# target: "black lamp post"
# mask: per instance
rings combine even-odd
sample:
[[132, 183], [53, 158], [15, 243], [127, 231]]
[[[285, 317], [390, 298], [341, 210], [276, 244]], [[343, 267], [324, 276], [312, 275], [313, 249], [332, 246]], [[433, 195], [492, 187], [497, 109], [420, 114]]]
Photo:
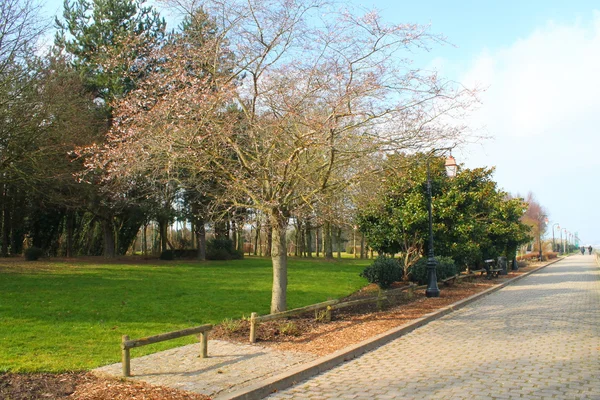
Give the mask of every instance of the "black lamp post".
[[[427, 266], [428, 276], [428, 286], [425, 293], [427, 297], [439, 297], [440, 293], [437, 283], [436, 267], [437, 263], [434, 257], [434, 244], [432, 226], [432, 198], [431, 187], [430, 168], [429, 163], [430, 159], [428, 156], [427, 161], [427, 184], [428, 206], [429, 232], [429, 241]], [[456, 176], [458, 167], [454, 158], [453, 158], [451, 153], [445, 162], [446, 173], [448, 177], [452, 178]]]
[[558, 224], [558, 229], [560, 230], [560, 228], [559, 224], [558, 223], [554, 223], [552, 227], [553, 239], [553, 247], [552, 251], [554, 252], [556, 251], [555, 240], [555, 234], [554, 229], [555, 231], [555, 226], [557, 226]]

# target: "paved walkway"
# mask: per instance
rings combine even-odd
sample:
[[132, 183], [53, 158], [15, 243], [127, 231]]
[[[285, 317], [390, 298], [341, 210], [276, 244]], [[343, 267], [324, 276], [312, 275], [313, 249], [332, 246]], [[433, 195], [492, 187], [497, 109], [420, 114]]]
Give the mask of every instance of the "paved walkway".
[[[144, 381], [156, 385], [160, 385], [213, 396], [224, 395], [238, 388], [255, 384], [266, 378], [282, 373], [296, 366], [312, 361], [317, 358], [314, 354], [277, 351], [256, 345], [237, 344], [219, 340], [209, 340], [208, 349], [209, 358], [199, 358], [200, 350], [200, 344], [188, 345], [132, 359], [131, 364], [132, 379]], [[119, 377], [122, 373], [122, 367], [120, 363], [105, 366], [94, 370], [95, 372]]]
[[374, 351], [287, 390], [273, 395], [269, 399], [510, 399], [516, 398], [537, 399], [600, 399], [600, 269], [595, 265], [593, 256], [576, 255], [558, 262], [470, 305], [429, 324]]

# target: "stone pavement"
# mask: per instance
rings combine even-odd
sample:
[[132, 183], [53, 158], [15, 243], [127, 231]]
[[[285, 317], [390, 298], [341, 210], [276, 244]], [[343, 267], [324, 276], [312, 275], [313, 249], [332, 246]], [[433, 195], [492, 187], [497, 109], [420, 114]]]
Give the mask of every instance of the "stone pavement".
[[[144, 381], [152, 384], [165, 386], [213, 396], [227, 393], [235, 388], [255, 384], [265, 378], [282, 373], [295, 366], [312, 361], [317, 357], [313, 354], [275, 351], [271, 349], [255, 345], [236, 344], [218, 340], [209, 340], [208, 349], [209, 358], [199, 358], [200, 350], [200, 344], [193, 344], [131, 359], [131, 365], [132, 379]], [[93, 370], [97, 373], [113, 376], [121, 376], [123, 366], [119, 363], [106, 366]]]
[[594, 261], [594, 257], [577, 255], [566, 258], [465, 307], [428, 324], [390, 343], [287, 390], [271, 395], [269, 399], [511, 399], [517, 398], [536, 399], [600, 399], [600, 270]]

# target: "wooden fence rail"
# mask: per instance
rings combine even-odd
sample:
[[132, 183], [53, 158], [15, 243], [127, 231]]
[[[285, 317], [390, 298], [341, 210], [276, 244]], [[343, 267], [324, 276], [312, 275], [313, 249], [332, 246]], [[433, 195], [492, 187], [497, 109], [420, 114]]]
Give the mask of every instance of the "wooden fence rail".
[[131, 375], [130, 358], [130, 349], [182, 337], [196, 334], [200, 334], [201, 351], [200, 356], [202, 359], [207, 357], [208, 332], [212, 329], [213, 325], [207, 324], [199, 326], [171, 332], [165, 333], [143, 338], [130, 340], [129, 336], [127, 335], [122, 336], [122, 342], [121, 346], [122, 352], [122, 366], [123, 376], [127, 377]]
[[251, 313], [250, 324], [250, 338], [249, 336], [250, 343], [256, 343], [256, 327], [259, 322], [264, 322], [279, 319], [286, 318], [292, 316], [299, 315], [307, 312], [316, 311], [323, 309], [330, 305], [340, 302], [340, 299], [336, 299], [319, 303], [278, 313], [271, 314], [260, 316], [255, 312]]
[[[350, 306], [372, 302], [376, 302], [380, 303], [385, 300], [390, 296], [398, 295], [407, 290], [411, 290], [415, 288], [414, 283], [407, 286], [382, 292], [376, 297], [372, 297], [364, 299], [360, 299], [342, 303], [340, 299], [331, 300], [299, 308], [277, 313], [260, 316], [256, 312], [251, 313], [250, 324], [250, 335], [249, 339], [250, 343], [256, 343], [256, 330], [258, 323], [285, 318], [302, 314], [307, 312], [314, 311], [325, 310], [324, 320], [331, 321], [331, 311], [337, 309]], [[377, 307], [382, 307], [379, 303]]]

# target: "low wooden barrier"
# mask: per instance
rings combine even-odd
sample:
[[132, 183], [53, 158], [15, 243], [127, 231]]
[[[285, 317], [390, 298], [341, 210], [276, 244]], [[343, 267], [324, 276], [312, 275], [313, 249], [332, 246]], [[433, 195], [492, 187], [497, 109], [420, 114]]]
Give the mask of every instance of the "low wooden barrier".
[[260, 316], [256, 312], [251, 313], [250, 322], [250, 332], [249, 339], [250, 343], [256, 343], [256, 330], [258, 323], [294, 316], [313, 311], [325, 310], [325, 314], [322, 318], [327, 321], [331, 321], [331, 311], [342, 308], [373, 302], [377, 302], [380, 309], [383, 301], [392, 296], [398, 295], [407, 290], [411, 290], [417, 287], [413, 284], [404, 287], [381, 292], [377, 297], [372, 297], [344, 302], [338, 299], [315, 304], [304, 307], [277, 313]]
[[316, 311], [323, 309], [330, 305], [337, 304], [340, 300], [336, 299], [337, 300], [331, 300], [315, 304], [300, 308], [290, 310], [278, 313], [271, 314], [260, 316], [255, 312], [251, 313], [250, 324], [250, 343], [256, 343], [256, 328], [258, 323], [263, 322], [279, 319], [286, 318], [292, 316], [299, 315], [307, 312]]
[[199, 326], [176, 331], [138, 339], [130, 340], [128, 335], [123, 335], [121, 347], [122, 351], [122, 366], [123, 376], [126, 377], [131, 376], [130, 357], [130, 349], [182, 337], [196, 334], [200, 334], [200, 341], [201, 347], [200, 358], [206, 358], [207, 356], [208, 332], [212, 329], [213, 325], [207, 324]]

